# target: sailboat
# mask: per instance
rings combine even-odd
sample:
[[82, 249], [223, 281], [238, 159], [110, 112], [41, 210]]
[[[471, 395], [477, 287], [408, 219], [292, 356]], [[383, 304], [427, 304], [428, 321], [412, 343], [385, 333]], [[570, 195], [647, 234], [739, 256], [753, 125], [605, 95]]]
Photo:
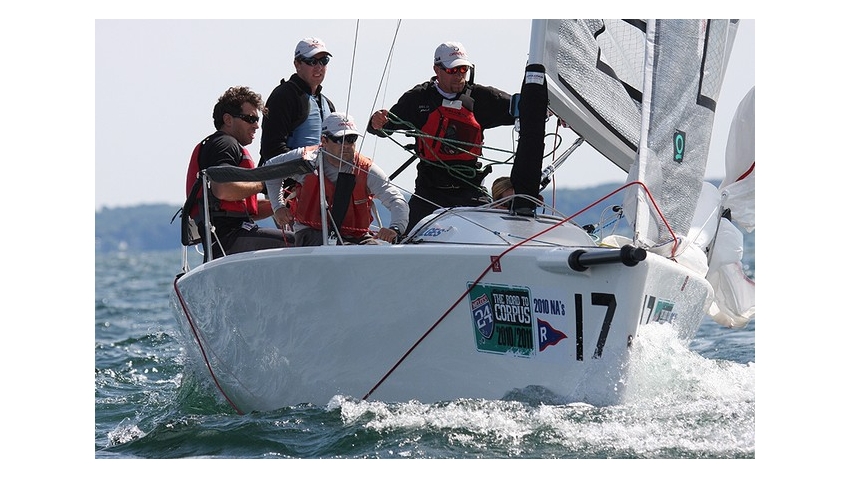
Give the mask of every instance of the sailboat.
[[[754, 149], [747, 134], [734, 133], [740, 154], [734, 157], [734, 178], [717, 189], [703, 180], [714, 113], [737, 22], [727, 20], [534, 20], [524, 81], [517, 99], [520, 137], [511, 175], [516, 193], [511, 210], [493, 205], [439, 209], [415, 225], [402, 243], [392, 245], [288, 247], [227, 255], [190, 269], [186, 256], [173, 284], [172, 305], [192, 360], [237, 413], [272, 410], [305, 403], [325, 405], [338, 396], [389, 402], [419, 401], [429, 403], [458, 399], [501, 399], [532, 394], [552, 401], [610, 405], [622, 400], [631, 348], [649, 322], [669, 324], [685, 344], [691, 341], [706, 315], [729, 327], [742, 327], [754, 316], [754, 285], [741, 271], [736, 220], [754, 218]], [[542, 118], [556, 114], [582, 139], [629, 174], [626, 184], [596, 203], [623, 192], [623, 211], [633, 233], [601, 235], [539, 200], [538, 194], [560, 159], [543, 169]], [[200, 173], [208, 181], [265, 180], [313, 171], [302, 161], [248, 169], [215, 166]], [[742, 113], [740, 126], [751, 129], [754, 119]]]

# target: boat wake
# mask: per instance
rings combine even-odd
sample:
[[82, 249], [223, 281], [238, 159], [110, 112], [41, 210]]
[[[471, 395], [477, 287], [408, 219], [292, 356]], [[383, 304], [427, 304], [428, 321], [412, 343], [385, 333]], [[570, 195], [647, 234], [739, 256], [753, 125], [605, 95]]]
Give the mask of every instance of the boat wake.
[[402, 403], [362, 401], [349, 397], [336, 396], [327, 404], [326, 411], [339, 414], [344, 426], [361, 427], [381, 435], [408, 436], [408, 451], [399, 456], [407, 457], [432, 456], [429, 441], [442, 437], [454, 446], [485, 456], [529, 457], [526, 450], [533, 449], [535, 458], [707, 458], [751, 458], [755, 456], [755, 365], [706, 358], [686, 348], [669, 324], [648, 324], [634, 344], [629, 371], [622, 383], [626, 390], [620, 405], [594, 406], [584, 402], [570, 402], [542, 388], [533, 386], [510, 393], [502, 400], [458, 400], [429, 404], [413, 401]]
[[[303, 404], [272, 411], [239, 415], [186, 362], [177, 387], [150, 395], [139, 416], [126, 420], [109, 433], [109, 446], [102, 456], [121, 454], [143, 457], [229, 457], [233, 451], [222, 454], [221, 445], [226, 441], [239, 457], [369, 458], [755, 458], [755, 364], [706, 357], [683, 346], [670, 324], [645, 324], [630, 353], [629, 370], [618, 385], [626, 388], [619, 404], [598, 406], [582, 401], [571, 401], [535, 385], [512, 391], [501, 400], [461, 399], [433, 403], [364, 401], [354, 397], [336, 395], [327, 404]], [[161, 408], [167, 396], [174, 405]]]
[[755, 363], [742, 364], [725, 360], [715, 360], [707, 358], [690, 349], [677, 338], [674, 329], [666, 324], [653, 323], [642, 327], [640, 337], [633, 344], [631, 362], [626, 380], [625, 403], [652, 403], [660, 400], [666, 402], [687, 402], [697, 400], [755, 402]]

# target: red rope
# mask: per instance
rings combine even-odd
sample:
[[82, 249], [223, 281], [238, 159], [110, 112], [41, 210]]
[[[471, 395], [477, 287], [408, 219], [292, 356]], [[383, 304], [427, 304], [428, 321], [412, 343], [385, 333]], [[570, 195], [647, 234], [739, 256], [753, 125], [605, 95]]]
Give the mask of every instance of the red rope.
[[754, 170], [755, 164], [754, 160], [753, 162], [746, 172], [745, 172], [738, 178], [737, 178], [735, 182], [741, 181], [751, 174]]
[[451, 306], [442, 315], [405, 353], [361, 399], [367, 400], [375, 391], [401, 364], [413, 351], [457, 306], [484, 277], [487, 273], [491, 271], [494, 263], [499, 261], [507, 254], [516, 248], [542, 235], [576, 217], [625, 188], [636, 184], [641, 186], [646, 192], [662, 219], [664, 223], [668, 227], [676, 242], [676, 246], [672, 249], [675, 250], [678, 245], [678, 241], [672, 231], [666, 220], [660, 212], [657, 205], [645, 185], [641, 182], [635, 181], [626, 184], [594, 202], [579, 211], [536, 234], [517, 243], [511, 246], [497, 256], [496, 261], [492, 260], [485, 270], [479, 276]]
[[177, 286], [177, 281], [179, 277], [176, 276], [173, 284], [175, 292], [180, 302], [187, 320], [189, 324], [205, 363], [213, 380], [214, 383], [224, 398], [234, 409], [240, 415], [244, 414], [229, 398], [220, 385], [212, 369], [201, 341], [196, 328], [192, 320], [182, 295]]

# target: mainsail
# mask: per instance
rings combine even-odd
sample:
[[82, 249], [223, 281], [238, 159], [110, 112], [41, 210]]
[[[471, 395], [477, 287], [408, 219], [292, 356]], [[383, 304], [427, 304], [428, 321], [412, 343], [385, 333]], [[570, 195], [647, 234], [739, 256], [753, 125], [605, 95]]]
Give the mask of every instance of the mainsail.
[[541, 64], [545, 66], [551, 109], [575, 131], [604, 156], [627, 172], [636, 155], [639, 140], [645, 42], [645, 21], [548, 19], [533, 21], [528, 64]]

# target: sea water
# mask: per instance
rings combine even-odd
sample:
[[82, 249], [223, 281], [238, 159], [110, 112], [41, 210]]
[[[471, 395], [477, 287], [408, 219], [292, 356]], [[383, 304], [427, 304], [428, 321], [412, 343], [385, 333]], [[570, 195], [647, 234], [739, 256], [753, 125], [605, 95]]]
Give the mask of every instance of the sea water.
[[[94, 458], [286, 458], [481, 459], [641, 458], [662, 459], [701, 458], [755, 458], [755, 319], [740, 330], [725, 329], [706, 317], [689, 348], [678, 342], [667, 325], [653, 324], [641, 329], [640, 340], [635, 342], [626, 400], [618, 406], [597, 407], [582, 403], [555, 405], [538, 404], [533, 397], [516, 396], [513, 400], [460, 400], [437, 403], [384, 403], [339, 396], [326, 403], [290, 407], [267, 413], [236, 414], [211, 387], [207, 377], [195, 375], [187, 360], [169, 301], [173, 280], [180, 267], [181, 251], [98, 254], [95, 259], [95, 438]], [[754, 262], [745, 265], [754, 276]]]

